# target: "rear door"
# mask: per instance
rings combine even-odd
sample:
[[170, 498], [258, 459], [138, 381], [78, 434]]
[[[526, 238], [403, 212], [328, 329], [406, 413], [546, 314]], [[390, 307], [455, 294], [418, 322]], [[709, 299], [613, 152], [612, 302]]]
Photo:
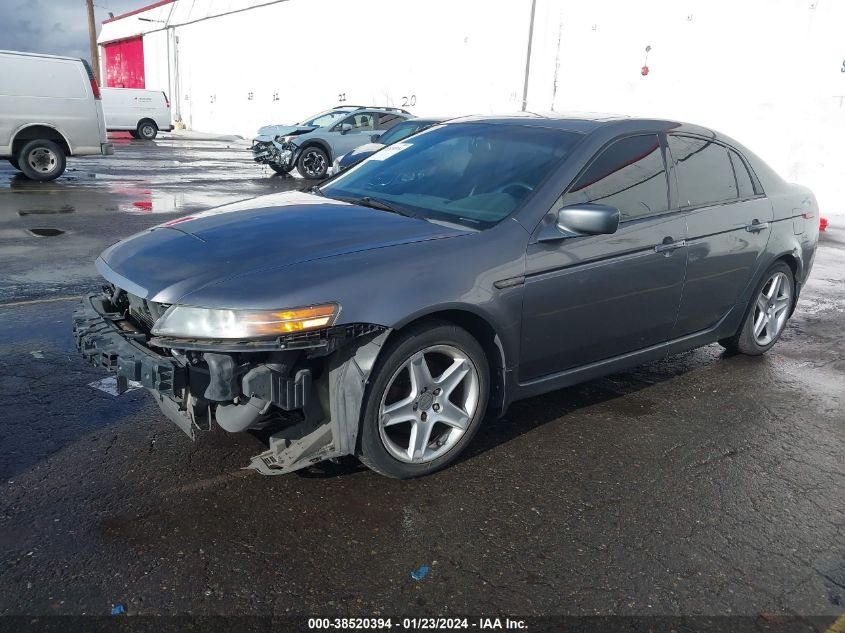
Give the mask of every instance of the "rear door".
[[677, 177], [679, 203], [687, 214], [689, 262], [683, 295], [673, 338], [708, 329], [718, 323], [738, 301], [740, 295], [753, 276], [768, 241], [773, 214], [772, 207], [743, 158], [731, 148], [704, 137], [669, 134], [668, 144]]
[[686, 229], [684, 214], [669, 207], [668, 182], [664, 161], [664, 148], [657, 134], [640, 134], [617, 140], [601, 151], [556, 203], [554, 210], [574, 204], [590, 202], [612, 205], [621, 211], [621, 224], [616, 234], [570, 238], [557, 241], [531, 243], [527, 250], [521, 357], [519, 379], [521, 383], [658, 344], [669, 339], [680, 303], [687, 257], [685, 245]]

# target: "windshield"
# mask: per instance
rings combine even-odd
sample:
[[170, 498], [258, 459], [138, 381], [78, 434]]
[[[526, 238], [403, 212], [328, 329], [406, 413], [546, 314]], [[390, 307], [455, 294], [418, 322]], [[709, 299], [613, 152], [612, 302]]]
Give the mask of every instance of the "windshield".
[[320, 113], [300, 123], [300, 125], [309, 126], [325, 127], [330, 125], [334, 122], [347, 115], [350, 114], [351, 110], [332, 110]]
[[381, 150], [348, 171], [320, 187], [320, 192], [329, 197], [348, 200], [378, 199], [420, 217], [457, 223], [476, 228], [488, 228], [511, 214], [567, 155], [581, 137], [578, 133], [533, 126], [478, 123], [462, 123], [436, 126]]
[[408, 121], [397, 125], [387, 131], [378, 139], [378, 143], [386, 145], [390, 145], [410, 136], [421, 129], [431, 125], [431, 123], [412, 122]]

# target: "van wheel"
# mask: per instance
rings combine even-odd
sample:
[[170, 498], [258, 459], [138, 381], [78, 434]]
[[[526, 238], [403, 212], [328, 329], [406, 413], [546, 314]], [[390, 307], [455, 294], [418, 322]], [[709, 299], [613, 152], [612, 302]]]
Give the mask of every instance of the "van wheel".
[[49, 181], [58, 178], [66, 169], [66, 157], [64, 151], [54, 141], [38, 139], [27, 142], [20, 151], [17, 160], [19, 167], [26, 177], [32, 180], [41, 181]]
[[489, 391], [489, 370], [485, 353], [479, 344], [467, 331], [448, 322], [432, 321], [421, 323], [397, 334], [379, 356], [376, 367], [370, 377], [370, 386], [364, 405], [357, 453], [360, 461], [374, 471], [389, 477], [405, 479], [427, 475], [443, 468], [453, 462], [471, 440], [478, 428], [485, 413]]
[[141, 137], [137, 134], [139, 133], [135, 130], [132, 130], [128, 132], [133, 139], [138, 139]]
[[138, 124], [137, 131], [138, 137], [145, 140], [152, 140], [157, 137], [158, 129], [155, 123], [150, 120], [143, 120]]
[[20, 170], [20, 167], [18, 161], [15, 159], [8, 159], [10, 164], [17, 170]]

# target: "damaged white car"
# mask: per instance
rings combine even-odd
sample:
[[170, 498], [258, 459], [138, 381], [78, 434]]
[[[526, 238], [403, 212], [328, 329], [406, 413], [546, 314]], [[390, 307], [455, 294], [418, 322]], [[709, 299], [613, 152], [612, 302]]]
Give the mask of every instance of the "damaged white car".
[[318, 114], [295, 125], [271, 125], [260, 128], [252, 144], [253, 157], [256, 162], [267, 165], [277, 173], [286, 174], [296, 167], [303, 178], [320, 179], [325, 177], [333, 160], [364, 144], [412, 116], [409, 112], [398, 108], [354, 106], [341, 106]]

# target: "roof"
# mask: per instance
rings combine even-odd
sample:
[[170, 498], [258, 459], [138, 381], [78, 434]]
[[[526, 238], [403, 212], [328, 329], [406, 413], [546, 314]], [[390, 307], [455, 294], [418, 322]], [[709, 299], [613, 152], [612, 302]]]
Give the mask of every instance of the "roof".
[[61, 56], [57, 55], [53, 55], [31, 52], [20, 51], [0, 50], [0, 54], [8, 54], [34, 57], [43, 58], [62, 59], [60, 60], [80, 61], [81, 58], [77, 57]]
[[624, 115], [587, 112], [530, 112], [526, 111], [499, 115], [473, 115], [451, 119], [449, 123], [481, 122], [495, 124], [502, 124], [525, 125], [569, 130], [583, 133], [587, 133], [605, 124], [620, 121], [637, 120]]
[[110, 17], [102, 21], [103, 24], [109, 23], [118, 20], [161, 6], [174, 2], [174, 0], [160, 0], [131, 11], [126, 12], [122, 14]]

